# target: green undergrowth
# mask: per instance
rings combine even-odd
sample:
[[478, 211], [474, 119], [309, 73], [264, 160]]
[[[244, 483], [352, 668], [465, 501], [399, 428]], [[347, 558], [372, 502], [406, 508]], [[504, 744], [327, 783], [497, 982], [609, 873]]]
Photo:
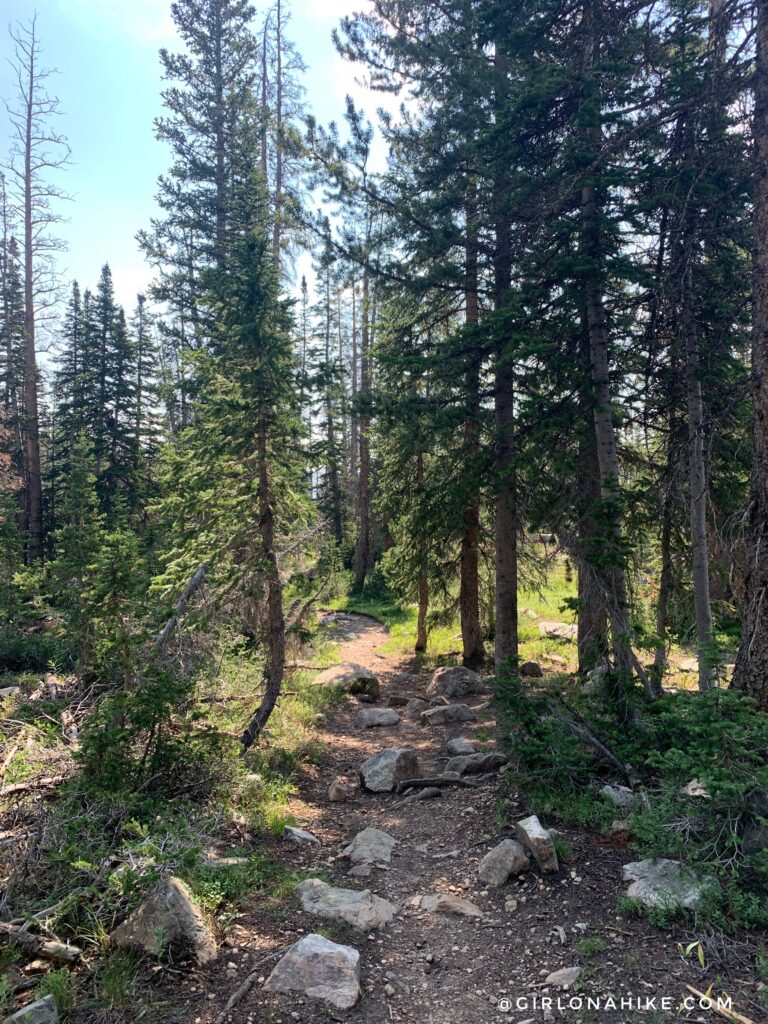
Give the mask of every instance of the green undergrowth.
[[[633, 858], [666, 857], [684, 862], [701, 875], [713, 880], [695, 916], [697, 922], [728, 931], [768, 928], [768, 851], [749, 853], [743, 847], [744, 828], [761, 822], [752, 799], [756, 790], [768, 790], [768, 718], [750, 699], [731, 691], [696, 692], [678, 691], [648, 705], [637, 701], [635, 725], [619, 727], [609, 713], [610, 703], [603, 693], [587, 693], [574, 682], [555, 678], [535, 689], [515, 679], [498, 683], [501, 729], [513, 759], [507, 780], [524, 792], [530, 809], [547, 823], [560, 821], [607, 834], [614, 819], [626, 817], [599, 792], [603, 784], [627, 784], [627, 778], [562, 724], [563, 717], [587, 726], [628, 768], [637, 797], [628, 818]], [[685, 795], [680, 790], [695, 778], [706, 791], [707, 797]], [[649, 915], [659, 925], [669, 921], [670, 912], [657, 909]], [[626, 904], [625, 912], [639, 910]]]

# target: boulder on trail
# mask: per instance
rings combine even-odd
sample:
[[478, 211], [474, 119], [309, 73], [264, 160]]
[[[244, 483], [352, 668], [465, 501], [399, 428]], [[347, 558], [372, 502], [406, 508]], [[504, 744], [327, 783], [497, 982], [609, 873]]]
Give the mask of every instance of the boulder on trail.
[[535, 678], [539, 678], [543, 677], [543, 671], [539, 663], [535, 661], [525, 661], [520, 664], [519, 669], [519, 674], [524, 677]]
[[383, 927], [391, 921], [397, 910], [397, 906], [375, 895], [369, 890], [360, 891], [332, 886], [318, 879], [311, 878], [304, 881], [298, 885], [296, 891], [304, 911], [324, 917], [341, 920], [361, 930], [368, 930]]
[[476, 720], [476, 715], [470, 710], [466, 704], [451, 704], [427, 709], [420, 714], [421, 723], [432, 726], [458, 723], [462, 723]]
[[365, 761], [360, 768], [360, 779], [362, 788], [374, 792], [392, 792], [400, 782], [420, 776], [417, 754], [409, 748], [386, 748]]
[[447, 753], [453, 757], [465, 755], [470, 755], [476, 753], [476, 746], [469, 740], [462, 737], [458, 737], [449, 740], [446, 745]]
[[303, 829], [293, 826], [286, 826], [283, 834], [285, 838], [297, 845], [320, 845], [320, 840], [312, 833]]
[[530, 866], [529, 856], [519, 843], [511, 839], [505, 839], [486, 854], [481, 861], [478, 868], [478, 875], [481, 880], [492, 887], [498, 887], [504, 884], [510, 876], [519, 874]]
[[358, 728], [363, 729], [396, 726], [401, 722], [401, 716], [389, 708], [366, 708], [359, 711], [355, 717], [355, 723]]
[[59, 1024], [60, 1018], [54, 996], [49, 994], [42, 998], [33, 1002], [10, 1016], [4, 1019], [3, 1024]]
[[515, 823], [515, 830], [520, 843], [533, 857], [542, 872], [549, 873], [558, 871], [559, 867], [557, 855], [551, 836], [541, 824], [536, 815], [532, 815]]
[[379, 695], [379, 685], [377, 677], [368, 669], [358, 664], [351, 662], [344, 662], [320, 673], [313, 681], [313, 685], [337, 686], [348, 693], [366, 696], [373, 700], [377, 699]]
[[354, 864], [388, 864], [397, 841], [387, 833], [374, 827], [370, 826], [358, 833], [343, 851], [340, 856], [349, 860]]
[[451, 894], [440, 893], [424, 895], [417, 899], [421, 909], [431, 913], [451, 913], [459, 915], [480, 918], [484, 916], [482, 910], [473, 903], [465, 899]]
[[322, 1000], [340, 1009], [351, 1009], [360, 998], [360, 953], [352, 947], [335, 943], [316, 933], [305, 936], [292, 946], [277, 964], [264, 984], [264, 990], [280, 993], [300, 993], [310, 998]]
[[623, 880], [632, 882], [627, 891], [627, 895], [649, 907], [662, 907], [670, 910], [681, 909], [695, 910], [712, 879], [698, 877], [688, 868], [678, 862], [663, 858], [658, 860], [648, 859], [623, 865]]
[[460, 775], [475, 774], [497, 771], [509, 761], [509, 757], [499, 752], [477, 753], [452, 757], [445, 766], [445, 772], [455, 772]]
[[450, 699], [461, 698], [481, 692], [484, 686], [478, 674], [464, 666], [454, 666], [452, 667], [440, 667], [433, 672], [426, 691], [429, 696], [441, 695]]
[[416, 718], [420, 717], [421, 713], [429, 707], [428, 702], [419, 698], [410, 698], [404, 708], [403, 714], [409, 718]]
[[186, 885], [178, 878], [170, 877], [141, 903], [139, 907], [120, 925], [110, 934], [110, 942], [119, 947], [139, 948], [153, 955], [159, 955], [167, 945], [180, 945], [190, 950], [198, 964], [206, 964], [217, 957], [217, 947], [214, 935]]

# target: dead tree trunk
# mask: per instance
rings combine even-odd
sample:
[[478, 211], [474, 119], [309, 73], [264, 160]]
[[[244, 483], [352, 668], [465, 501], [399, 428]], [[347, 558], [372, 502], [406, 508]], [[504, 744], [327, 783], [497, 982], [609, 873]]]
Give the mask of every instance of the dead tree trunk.
[[763, 710], [768, 711], [768, 5], [760, 2], [757, 7], [755, 75], [754, 136], [755, 163], [754, 184], [753, 315], [752, 340], [752, 379], [754, 450], [748, 520], [748, 556], [742, 624], [742, 636], [731, 685], [754, 698]]
[[[370, 480], [371, 472], [370, 449], [370, 417], [364, 403], [358, 426], [359, 448], [358, 501], [358, 532], [353, 561], [354, 588], [358, 590], [363, 588], [369, 570], [371, 537]], [[370, 275], [367, 266], [363, 274], [362, 293], [360, 363], [360, 398], [363, 403], [367, 401], [370, 385]]]

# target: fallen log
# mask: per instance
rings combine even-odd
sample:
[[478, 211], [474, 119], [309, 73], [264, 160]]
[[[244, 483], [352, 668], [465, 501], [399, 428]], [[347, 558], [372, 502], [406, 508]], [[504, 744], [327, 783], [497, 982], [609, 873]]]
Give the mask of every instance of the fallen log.
[[45, 777], [12, 784], [0, 788], [0, 798], [3, 798], [30, 791], [55, 787], [61, 784], [65, 781], [65, 776], [59, 775], [60, 776]]
[[0, 922], [0, 941], [20, 949], [31, 956], [45, 959], [53, 962], [69, 964], [76, 962], [82, 955], [82, 950], [78, 947], [56, 941], [47, 940], [24, 929], [4, 922]]

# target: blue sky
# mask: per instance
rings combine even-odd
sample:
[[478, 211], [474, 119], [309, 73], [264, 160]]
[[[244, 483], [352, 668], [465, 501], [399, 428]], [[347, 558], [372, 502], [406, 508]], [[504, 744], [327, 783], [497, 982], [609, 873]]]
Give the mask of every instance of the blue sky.
[[[36, 15], [45, 65], [59, 70], [50, 87], [60, 98], [63, 116], [58, 127], [68, 137], [72, 152], [72, 166], [57, 179], [75, 199], [62, 210], [69, 220], [58, 231], [70, 247], [60, 262], [67, 280], [77, 277], [83, 286], [94, 286], [103, 262], [111, 264], [119, 300], [131, 308], [137, 292], [145, 288], [151, 276], [135, 244], [136, 230], [147, 225], [153, 213], [156, 178], [168, 165], [168, 151], [153, 139], [153, 119], [161, 109], [159, 47], [173, 48], [176, 40], [168, 0], [4, 0], [0, 56], [0, 98], [13, 95], [13, 79], [6, 59], [13, 55], [6, 24]], [[355, 84], [355, 70], [344, 63], [333, 48], [330, 32], [343, 14], [365, 6], [367, 0], [292, 0], [289, 33], [309, 68], [304, 78], [307, 106], [322, 123], [341, 119], [346, 92], [352, 92], [357, 102], [373, 111], [380, 101]], [[0, 161], [4, 162], [9, 145], [9, 126], [4, 108], [0, 107]], [[257, 10], [262, 11], [267, 4], [257, 0]], [[300, 261], [299, 272], [306, 268], [306, 257]]]

